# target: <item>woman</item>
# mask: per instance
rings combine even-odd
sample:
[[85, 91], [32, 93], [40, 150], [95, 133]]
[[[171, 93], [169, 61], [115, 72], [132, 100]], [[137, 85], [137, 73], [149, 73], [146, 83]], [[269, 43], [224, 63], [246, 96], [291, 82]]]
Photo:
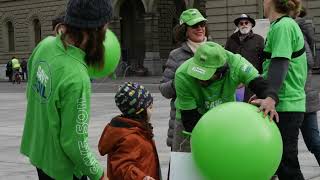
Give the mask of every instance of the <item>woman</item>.
[[315, 34], [314, 29], [312, 22], [308, 22], [305, 18], [307, 12], [306, 12], [305, 8], [301, 8], [299, 16], [295, 19], [302, 31], [304, 36], [305, 41], [305, 45], [307, 57], [308, 67], [308, 74], [306, 83], [305, 87], [306, 97], [306, 112], [304, 115], [304, 119], [300, 129], [306, 145], [309, 151], [313, 153], [319, 165], [320, 165], [320, 138], [318, 125], [317, 120], [317, 113], [320, 109], [319, 96], [319, 92], [313, 87], [311, 82], [312, 78], [312, 68], [314, 64], [314, 58], [312, 52], [313, 47], [315, 46], [315, 42], [314, 35]]
[[66, 15], [64, 19], [64, 33], [55, 37], [49, 37], [40, 42], [33, 52], [28, 61], [28, 68], [30, 72], [27, 89], [27, 107], [26, 116], [20, 152], [28, 157], [32, 165], [37, 169], [38, 175], [40, 180], [58, 179], [69, 180], [87, 179], [87, 177], [94, 180], [106, 179], [103, 168], [95, 157], [88, 144], [88, 127], [90, 116], [90, 105], [91, 85], [88, 73], [88, 66], [99, 68], [103, 68], [104, 64], [104, 53], [105, 49], [103, 44], [108, 23], [112, 17], [112, 5], [110, 0], [92, 0], [88, 1], [76, 0], [70, 0], [67, 6]]
[[[206, 41], [208, 36], [208, 29], [206, 25], [207, 18], [206, 20], [197, 9], [189, 9], [184, 11], [183, 11], [180, 17], [180, 24], [176, 26], [174, 30], [175, 38], [177, 42], [180, 47], [171, 51], [169, 55], [163, 75], [159, 88], [162, 95], [167, 98], [171, 100], [171, 107], [169, 125], [167, 141], [167, 145], [172, 148], [172, 151], [177, 151], [180, 144], [173, 143], [173, 138], [174, 134], [176, 110], [175, 109], [174, 103], [176, 95], [174, 84], [174, 77], [176, 69], [186, 60], [192, 57], [199, 45]], [[177, 126], [182, 127], [182, 123], [178, 123]]]
[[266, 40], [264, 51], [265, 57], [265, 61], [263, 65], [263, 76], [268, 79], [271, 86], [278, 94], [279, 98], [279, 102], [276, 108], [279, 115], [279, 123], [277, 123], [282, 136], [283, 144], [283, 154], [281, 162], [276, 173], [280, 180], [304, 180], [298, 160], [298, 139], [299, 129], [302, 123], [304, 117], [304, 113], [306, 109], [305, 102], [306, 101], [304, 88], [307, 75], [307, 63], [303, 35], [297, 23], [292, 18], [288, 16], [292, 12], [294, 15], [298, 13], [301, 5], [300, 0], [264, 0], [264, 15], [270, 20], [271, 24]]

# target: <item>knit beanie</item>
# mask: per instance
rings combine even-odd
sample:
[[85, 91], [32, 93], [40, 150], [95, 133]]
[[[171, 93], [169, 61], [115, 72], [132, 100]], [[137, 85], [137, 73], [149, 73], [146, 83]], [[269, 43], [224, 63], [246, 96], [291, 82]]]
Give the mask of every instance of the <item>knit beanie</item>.
[[100, 27], [111, 20], [112, 16], [112, 7], [111, 0], [69, 0], [67, 7], [66, 14], [64, 19], [64, 23], [71, 26], [78, 28], [84, 29], [85, 28], [96, 28]]
[[115, 102], [117, 106], [123, 114], [124, 115], [136, 115], [147, 109], [153, 102], [153, 98], [148, 90], [147, 90], [141, 85], [137, 83], [127, 82], [124, 85], [120, 86], [118, 91], [115, 96]]

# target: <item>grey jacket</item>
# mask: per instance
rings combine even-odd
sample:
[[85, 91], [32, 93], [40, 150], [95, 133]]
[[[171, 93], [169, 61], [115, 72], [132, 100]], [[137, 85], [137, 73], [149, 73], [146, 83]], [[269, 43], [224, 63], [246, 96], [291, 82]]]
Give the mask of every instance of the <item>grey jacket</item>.
[[307, 58], [308, 68], [308, 74], [305, 87], [306, 97], [306, 112], [315, 112], [319, 110], [320, 110], [319, 96], [319, 92], [313, 87], [311, 82], [312, 74], [311, 70], [314, 63], [314, 58], [313, 56], [311, 47], [313, 46], [314, 40], [314, 29], [312, 23], [308, 22], [303, 18], [297, 18], [296, 21], [298, 24], [304, 35], [305, 41], [305, 45]]
[[308, 67], [308, 74], [305, 86], [306, 100], [306, 113], [315, 112], [319, 110], [320, 110], [319, 96], [319, 92], [313, 87], [311, 82], [312, 78], [312, 73], [311, 68], [312, 70], [312, 64], [314, 63], [312, 53], [310, 48], [309, 45], [305, 39], [305, 45], [307, 57]]
[[315, 55], [313, 51], [313, 49], [315, 46], [315, 29], [313, 24], [311, 20], [307, 20], [304, 18], [298, 18], [300, 17], [296, 18], [296, 22], [297, 22], [304, 36], [304, 37], [308, 44], [311, 50], [313, 56]]
[[171, 147], [172, 143], [175, 125], [175, 121], [176, 111], [175, 107], [174, 102], [176, 98], [176, 94], [174, 86], [174, 79], [175, 73], [177, 69], [181, 64], [194, 55], [192, 51], [185, 41], [179, 48], [175, 49], [170, 52], [169, 57], [166, 63], [164, 72], [159, 87], [159, 89], [162, 95], [166, 98], [171, 99], [170, 106], [171, 104], [170, 118], [169, 123], [169, 127], [167, 135], [168, 135], [167, 140], [167, 145]]

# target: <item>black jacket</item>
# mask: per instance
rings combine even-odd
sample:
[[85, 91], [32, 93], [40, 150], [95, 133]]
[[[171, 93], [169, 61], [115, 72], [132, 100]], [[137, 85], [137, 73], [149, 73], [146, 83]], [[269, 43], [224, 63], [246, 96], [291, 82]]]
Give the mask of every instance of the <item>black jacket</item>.
[[262, 73], [263, 53], [264, 45], [264, 41], [263, 37], [257, 34], [255, 34], [251, 31], [247, 37], [242, 41], [240, 41], [239, 36], [240, 32], [238, 31], [231, 35], [229, 39], [227, 41], [225, 47], [225, 49], [234, 53], [239, 54], [240, 54], [246, 59], [258, 70], [260, 74]]
[[[246, 38], [242, 41], [240, 41], [240, 31], [238, 31], [233, 34], [229, 38], [226, 43], [225, 49], [236, 54], [240, 54], [241, 55], [246, 59], [257, 69], [260, 74], [262, 74], [263, 68], [262, 70], [263, 58], [264, 40], [262, 36], [255, 34], [251, 31]], [[244, 102], [247, 102], [253, 94], [247, 87], [245, 90], [244, 98]]]

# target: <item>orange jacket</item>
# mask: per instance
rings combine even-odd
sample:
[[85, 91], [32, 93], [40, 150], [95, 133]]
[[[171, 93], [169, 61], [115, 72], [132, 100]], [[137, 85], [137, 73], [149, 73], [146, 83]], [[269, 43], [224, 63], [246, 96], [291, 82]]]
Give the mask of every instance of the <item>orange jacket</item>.
[[138, 120], [134, 120], [126, 118], [119, 116], [117, 116], [106, 126], [100, 138], [98, 147], [101, 155], [108, 154], [107, 171], [107, 175], [110, 180], [142, 180], [146, 176], [150, 176], [157, 180], [161, 179], [160, 178], [160, 169], [158, 156], [155, 144], [152, 138], [153, 138], [152, 127], [147, 123], [143, 123]]

